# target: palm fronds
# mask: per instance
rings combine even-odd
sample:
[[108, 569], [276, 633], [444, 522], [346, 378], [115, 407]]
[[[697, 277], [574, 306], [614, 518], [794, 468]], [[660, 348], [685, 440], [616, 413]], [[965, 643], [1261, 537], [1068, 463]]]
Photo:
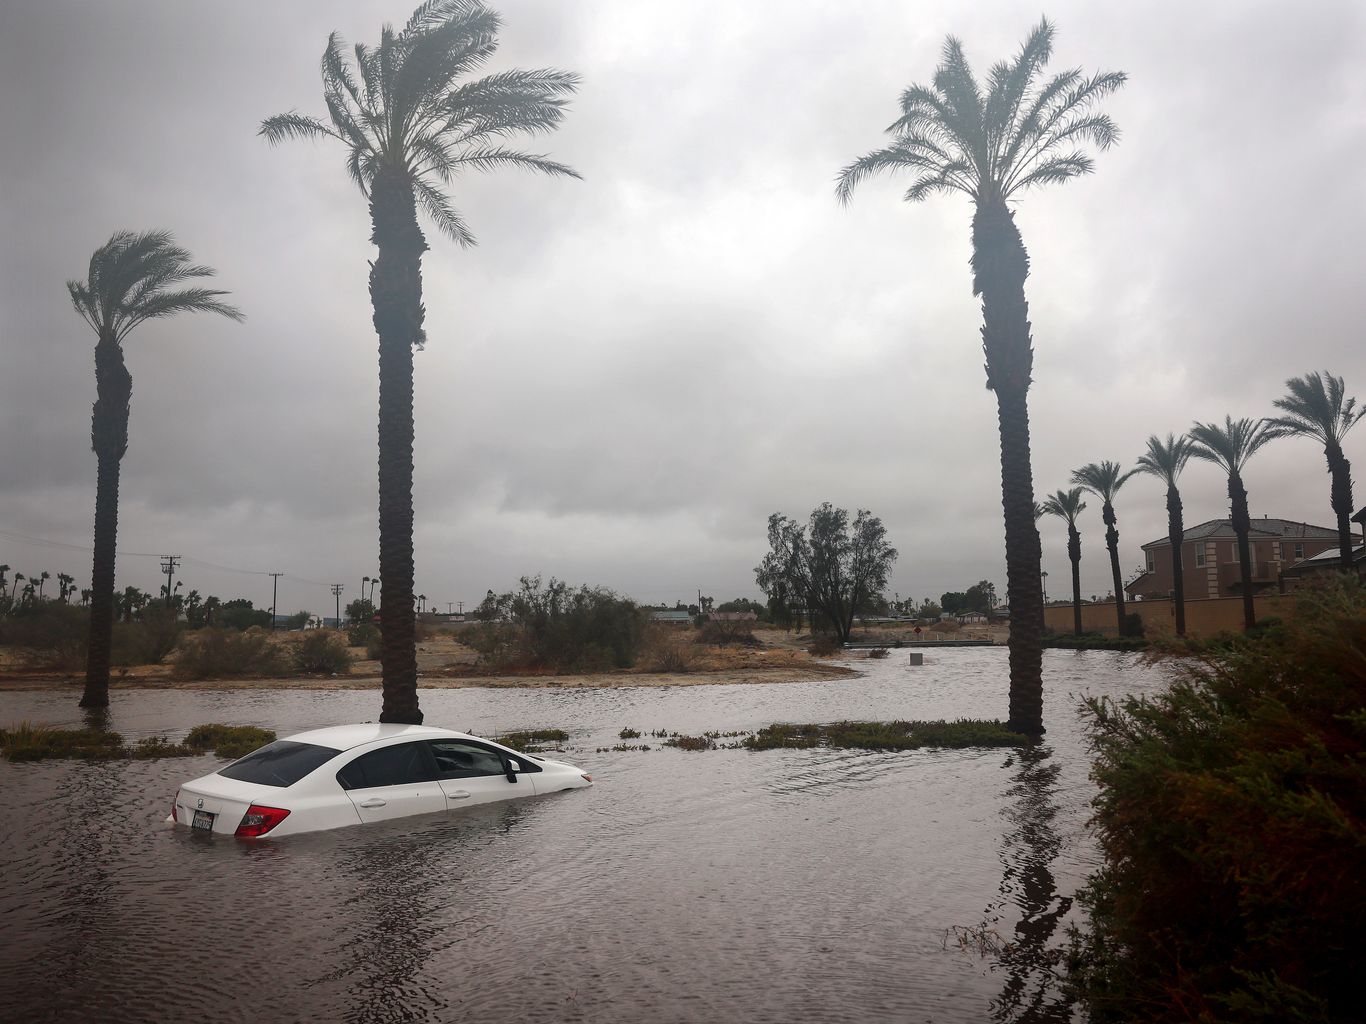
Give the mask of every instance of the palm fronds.
[[1108, 504], [1112, 504], [1115, 497], [1124, 483], [1139, 472], [1137, 468], [1125, 472], [1119, 464], [1107, 460], [1100, 463], [1088, 464], [1075, 471], [1072, 475], [1071, 482], [1095, 494]]
[[1326, 446], [1340, 445], [1348, 432], [1366, 415], [1366, 406], [1358, 407], [1355, 398], [1346, 397], [1343, 378], [1315, 371], [1286, 381], [1287, 395], [1274, 401], [1274, 405], [1285, 414], [1267, 419], [1268, 431], [1273, 437], [1302, 436], [1313, 438]]
[[1082, 498], [1083, 488], [1079, 486], [1065, 490], [1060, 489], [1053, 494], [1046, 496], [1042, 506], [1045, 513], [1063, 519], [1071, 526], [1075, 526], [1078, 515], [1087, 507], [1085, 502]]
[[1123, 72], [1103, 72], [1087, 77], [1075, 68], [1042, 80], [1043, 70], [1052, 54], [1053, 27], [1045, 18], [1034, 28], [1013, 61], [996, 63], [987, 74], [985, 93], [975, 77], [958, 39], [947, 39], [931, 85], [914, 85], [902, 92], [901, 115], [887, 130], [893, 137], [892, 145], [865, 155], [842, 169], [835, 188], [840, 202], [848, 202], [860, 181], [880, 173], [908, 168], [916, 177], [904, 196], [913, 203], [937, 192], [961, 191], [976, 199], [1003, 199], [1036, 185], [1061, 182], [1090, 172], [1095, 164], [1083, 147], [1089, 145], [1105, 151], [1119, 139], [1119, 130], [1111, 118], [1095, 109], [1096, 104], [1127, 81]]
[[1265, 419], [1253, 420], [1245, 417], [1236, 421], [1227, 415], [1223, 427], [1215, 423], [1195, 423], [1188, 432], [1192, 442], [1191, 456], [1217, 465], [1230, 475], [1239, 475], [1252, 455], [1276, 436]]
[[390, 170], [410, 183], [417, 203], [440, 231], [463, 245], [474, 245], [474, 237], [444, 190], [463, 169], [486, 171], [511, 166], [557, 176], [579, 176], [571, 167], [542, 155], [523, 152], [504, 145], [509, 136], [547, 133], [562, 122], [568, 97], [578, 88], [579, 76], [552, 69], [502, 71], [474, 79], [496, 51], [499, 16], [477, 0], [426, 0], [414, 12], [400, 33], [384, 25], [378, 46], [356, 45], [350, 58], [339, 34], [330, 35], [320, 62], [327, 121], [293, 112], [264, 120], [259, 133], [272, 143], [295, 138], [331, 137], [348, 146], [347, 173], [368, 198], [376, 176]]
[[1179, 476], [1192, 455], [1192, 445], [1190, 439], [1184, 435], [1178, 437], [1169, 432], [1165, 441], [1152, 434], [1148, 439], [1146, 452], [1137, 459], [1137, 470], [1161, 479], [1170, 487], [1174, 487]]

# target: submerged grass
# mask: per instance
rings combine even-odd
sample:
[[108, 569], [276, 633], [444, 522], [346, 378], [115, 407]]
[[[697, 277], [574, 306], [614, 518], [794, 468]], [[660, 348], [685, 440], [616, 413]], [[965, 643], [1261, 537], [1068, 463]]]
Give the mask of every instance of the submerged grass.
[[27, 762], [52, 759], [100, 760], [199, 756], [211, 751], [218, 757], [236, 759], [274, 740], [277, 736], [273, 731], [251, 726], [201, 725], [192, 729], [183, 742], [175, 743], [162, 736], [148, 737], [127, 746], [119, 733], [94, 729], [65, 730], [22, 722], [0, 731], [0, 752], [12, 762]]
[[565, 730], [553, 728], [516, 731], [510, 732], [493, 738], [494, 742], [533, 754], [543, 749], [543, 745], [548, 743], [562, 744], [568, 741], [569, 735]]
[[774, 724], [743, 740], [743, 746], [751, 750], [826, 747], [886, 750], [908, 750], [922, 747], [955, 748], [1021, 746], [1029, 741], [1026, 737], [1011, 731], [999, 721], [961, 719], [951, 722], [945, 721], [839, 722], [831, 724]]

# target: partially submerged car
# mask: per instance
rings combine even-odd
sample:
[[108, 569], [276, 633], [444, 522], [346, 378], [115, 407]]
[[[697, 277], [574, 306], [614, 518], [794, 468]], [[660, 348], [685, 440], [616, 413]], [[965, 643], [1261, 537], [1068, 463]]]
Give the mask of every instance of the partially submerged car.
[[170, 821], [199, 832], [253, 838], [274, 837], [441, 811], [483, 803], [540, 795], [590, 786], [592, 776], [571, 765], [521, 752], [485, 739], [438, 727], [367, 724], [315, 729], [275, 741], [217, 771], [182, 785], [174, 800]]

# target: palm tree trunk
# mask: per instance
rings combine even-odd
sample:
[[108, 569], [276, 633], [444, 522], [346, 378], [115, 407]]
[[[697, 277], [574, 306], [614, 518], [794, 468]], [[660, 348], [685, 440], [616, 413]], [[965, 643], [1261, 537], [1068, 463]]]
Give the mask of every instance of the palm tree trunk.
[[95, 350], [97, 396], [92, 415], [92, 447], [97, 457], [97, 479], [91, 607], [85, 687], [79, 706], [86, 708], [107, 708], [114, 613], [114, 596], [120, 463], [127, 446], [127, 428], [132, 385], [119, 343], [112, 334], [102, 333]]
[[1167, 506], [1169, 521], [1169, 541], [1172, 551], [1172, 561], [1176, 630], [1178, 636], [1184, 637], [1186, 633], [1184, 598], [1184, 586], [1182, 552], [1184, 534], [1183, 519], [1183, 508], [1178, 489], [1173, 485], [1167, 489]]
[[1245, 630], [1252, 630], [1255, 625], [1255, 607], [1253, 595], [1251, 557], [1248, 537], [1251, 523], [1246, 491], [1239, 474], [1231, 473], [1228, 480], [1228, 492], [1231, 503], [1231, 524], [1237, 538], [1245, 625]]
[[982, 332], [988, 387], [996, 392], [1001, 446], [1001, 467], [1007, 577], [1007, 600], [1010, 610], [1009, 660], [1010, 666], [1009, 729], [1028, 734], [1042, 734], [1042, 613], [1041, 548], [1034, 512], [1027, 395], [1032, 369], [1032, 348], [1024, 283], [1028, 275], [1028, 256], [1010, 210], [1000, 197], [989, 197], [978, 200], [972, 224], [974, 294], [982, 296], [983, 325]]
[[1122, 582], [1122, 576], [1118, 552], [1119, 540], [1116, 515], [1112, 504], [1108, 501], [1103, 504], [1103, 520], [1106, 526], [1106, 542], [1110, 558], [1117, 619], [1117, 635], [1122, 636], [1126, 635], [1125, 620], [1125, 611]]
[[1074, 619], [1074, 635], [1081, 636], [1083, 631], [1082, 624], [1080, 574], [1081, 549], [1080, 536], [1073, 523], [1069, 522], [1068, 527], [1068, 553], [1071, 564]]
[[1354, 573], [1351, 519], [1354, 510], [1349, 460], [1345, 457], [1340, 446], [1335, 443], [1325, 449], [1331, 478], [1331, 504], [1337, 519], [1341, 568], [1346, 573]]
[[417, 223], [414, 196], [409, 181], [401, 174], [387, 169], [376, 176], [371, 195], [372, 239], [380, 251], [371, 266], [370, 281], [374, 325], [379, 339], [379, 510], [383, 703], [380, 722], [420, 724], [424, 719], [418, 705], [414, 584], [412, 479], [413, 475], [413, 349], [424, 341], [421, 289], [421, 257], [427, 246]]

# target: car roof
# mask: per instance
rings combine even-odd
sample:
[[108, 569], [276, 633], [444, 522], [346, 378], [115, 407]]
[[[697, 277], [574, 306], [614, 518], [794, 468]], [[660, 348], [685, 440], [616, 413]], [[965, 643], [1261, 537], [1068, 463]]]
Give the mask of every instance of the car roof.
[[433, 726], [368, 723], [334, 726], [297, 733], [283, 738], [287, 741], [319, 745], [343, 751], [375, 741], [401, 738], [424, 739], [448, 737], [465, 737], [465, 734], [452, 730]]

